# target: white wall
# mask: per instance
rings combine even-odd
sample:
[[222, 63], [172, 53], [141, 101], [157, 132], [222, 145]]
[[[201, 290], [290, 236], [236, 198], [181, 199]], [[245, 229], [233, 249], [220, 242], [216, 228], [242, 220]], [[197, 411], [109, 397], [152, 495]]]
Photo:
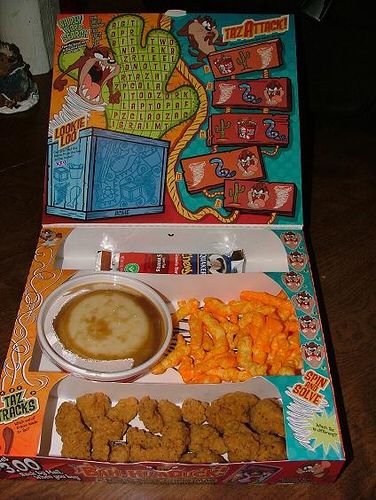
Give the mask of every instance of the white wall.
[[52, 67], [52, 62], [54, 43], [55, 19], [59, 9], [59, 4], [58, 0], [0, 0], [0, 39], [5, 42], [16, 44], [19, 48], [25, 62], [29, 64], [32, 75], [47, 73]]

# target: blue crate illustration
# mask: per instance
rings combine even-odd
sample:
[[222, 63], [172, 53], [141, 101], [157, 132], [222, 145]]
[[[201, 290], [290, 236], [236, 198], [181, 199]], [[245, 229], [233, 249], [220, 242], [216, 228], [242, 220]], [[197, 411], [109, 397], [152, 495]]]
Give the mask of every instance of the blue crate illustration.
[[162, 213], [164, 208], [165, 183], [169, 142], [146, 138], [92, 127], [80, 131], [77, 141], [65, 147], [59, 147], [59, 141], [49, 139], [48, 150], [47, 202], [46, 213], [84, 220]]

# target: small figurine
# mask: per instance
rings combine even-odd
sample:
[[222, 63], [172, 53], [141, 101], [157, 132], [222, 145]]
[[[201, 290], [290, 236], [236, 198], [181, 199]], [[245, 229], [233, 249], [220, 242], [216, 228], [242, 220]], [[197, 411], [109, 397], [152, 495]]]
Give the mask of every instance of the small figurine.
[[29, 67], [24, 61], [17, 45], [0, 41], [0, 112], [5, 114], [14, 113], [26, 110], [32, 107], [38, 102], [39, 98], [38, 88], [32, 77]]

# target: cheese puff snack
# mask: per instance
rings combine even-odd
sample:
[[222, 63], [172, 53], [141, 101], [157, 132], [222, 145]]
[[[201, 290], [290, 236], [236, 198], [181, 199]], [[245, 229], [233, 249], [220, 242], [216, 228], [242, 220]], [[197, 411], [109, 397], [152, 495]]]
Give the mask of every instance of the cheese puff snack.
[[201, 308], [197, 299], [192, 298], [178, 303], [178, 308], [173, 317], [176, 329], [180, 320], [186, 320], [189, 330], [190, 340], [177, 332], [176, 347], [151, 370], [153, 374], [162, 374], [169, 368], [177, 369], [185, 383], [206, 383], [241, 382], [255, 376], [276, 375], [298, 375], [302, 369], [298, 324], [294, 309], [286, 294], [282, 291], [276, 295], [263, 292], [243, 290], [238, 299], [225, 303], [216, 297], [205, 297]]

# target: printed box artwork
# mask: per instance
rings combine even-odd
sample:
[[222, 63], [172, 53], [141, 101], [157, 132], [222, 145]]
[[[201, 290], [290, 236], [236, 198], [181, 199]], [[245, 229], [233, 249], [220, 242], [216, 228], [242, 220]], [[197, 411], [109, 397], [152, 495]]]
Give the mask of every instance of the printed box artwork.
[[265, 178], [265, 172], [259, 147], [252, 147], [245, 148], [240, 148], [236, 150], [217, 153], [189, 158], [182, 160], [182, 167], [187, 185], [187, 189], [191, 192], [196, 192], [215, 187], [220, 188], [224, 182], [228, 178], [241, 180], [246, 178], [257, 179], [261, 179]]
[[335, 481], [346, 461], [318, 304], [303, 231], [300, 150], [294, 21], [292, 15], [194, 14], [165, 14], [105, 14], [59, 15], [57, 23], [42, 226], [0, 380], [0, 478], [103, 480], [118, 482], [286, 483]]
[[[49, 146], [47, 182], [47, 200], [43, 223], [70, 223], [76, 219], [122, 223], [251, 224], [302, 225], [300, 143], [294, 21], [292, 16], [246, 16], [238, 14], [214, 15], [203, 14], [179, 16], [130, 14], [60, 16], [57, 24], [49, 129]], [[230, 173], [237, 170], [237, 159], [243, 154], [245, 146], [257, 148], [257, 159], [262, 169], [251, 178], [262, 178], [267, 182], [292, 182], [298, 187], [293, 211], [284, 213], [237, 209], [225, 205], [224, 181], [227, 168]], [[217, 159], [224, 155], [228, 160], [224, 167], [207, 163], [200, 174], [205, 180], [195, 184], [187, 171], [187, 162], [198, 164], [214, 152]], [[135, 150], [136, 154], [147, 147], [154, 153], [144, 155], [141, 164], [132, 162], [132, 153], [128, 159], [109, 160], [104, 166], [102, 160], [108, 152]], [[237, 171], [237, 178], [249, 178], [249, 169]], [[151, 172], [150, 179], [146, 184], [143, 177]]]
[[256, 109], [261, 107], [277, 110], [289, 111], [290, 107], [290, 83], [287, 78], [269, 79], [258, 79], [247, 80], [243, 79], [239, 80], [223, 81], [214, 81], [213, 106], [222, 108], [229, 107]]
[[58, 141], [49, 142], [48, 167], [48, 186], [47, 213], [66, 216], [79, 219], [93, 219], [132, 214], [147, 214], [163, 212], [168, 143], [158, 140], [139, 137], [101, 129], [89, 128], [83, 130], [75, 144], [69, 148], [69, 162], [66, 153], [62, 155], [60, 139], [64, 138], [64, 125], [54, 131]]

